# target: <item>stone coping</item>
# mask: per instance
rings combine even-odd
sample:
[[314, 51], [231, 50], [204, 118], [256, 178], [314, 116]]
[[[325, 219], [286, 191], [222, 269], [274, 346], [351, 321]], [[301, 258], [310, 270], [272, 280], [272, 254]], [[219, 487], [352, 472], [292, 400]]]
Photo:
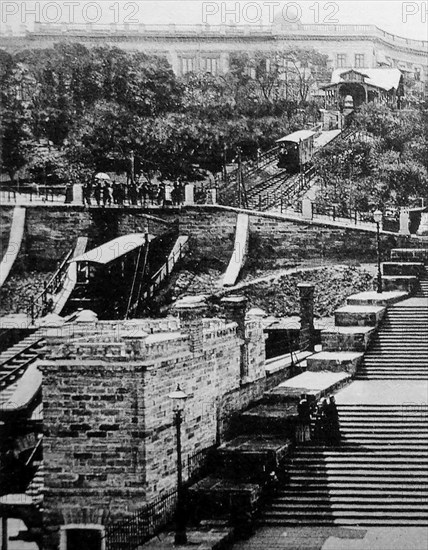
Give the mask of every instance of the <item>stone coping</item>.
[[373, 291], [368, 291], [366, 292], [358, 293], [350, 296], [347, 298], [347, 302], [348, 306], [356, 306], [375, 305], [384, 306], [395, 303], [406, 298], [408, 295], [408, 293], [403, 291], [388, 291], [380, 293]]
[[364, 354], [360, 352], [344, 351], [324, 351], [318, 353], [315, 355], [311, 356], [311, 360], [334, 361], [341, 361], [339, 362], [348, 361], [353, 361], [363, 357]]
[[[286, 420], [295, 417], [297, 414], [297, 409], [295, 404], [285, 403], [279, 403], [277, 404], [271, 403], [259, 404], [241, 414], [241, 417], [250, 419], [263, 417], [264, 419], [277, 420], [275, 419]], [[305, 392], [299, 389], [298, 396]], [[288, 395], [287, 391], [286, 391], [280, 395]], [[269, 395], [269, 393], [264, 395]]]
[[398, 261], [393, 261], [383, 262], [383, 266], [387, 265], [388, 266], [393, 265], [395, 266], [396, 265], [408, 267], [409, 266], [415, 266], [423, 268], [425, 264], [422, 262], [412, 262], [400, 261], [396, 260]]
[[336, 326], [322, 330], [322, 334], [347, 334], [351, 335], [364, 334], [368, 334], [374, 331], [376, 327], [364, 326]]
[[219, 493], [235, 493], [237, 494], [259, 492], [261, 487], [255, 483], [243, 483], [238, 481], [234, 481], [230, 479], [213, 477], [209, 476], [194, 484], [189, 489], [190, 492], [203, 490], [204, 492]]
[[340, 308], [335, 311], [335, 313], [363, 313], [361, 314], [368, 313], [381, 313], [386, 307], [373, 305], [367, 304], [369, 305], [347, 305]]
[[337, 373], [324, 371], [322, 372], [306, 372], [299, 375], [279, 384], [273, 391], [277, 389], [292, 390], [301, 389], [306, 390], [307, 393], [315, 391], [324, 391], [333, 386], [350, 378], [349, 374], [341, 372], [342, 373]]
[[290, 353], [277, 357], [266, 360], [265, 365], [265, 372], [268, 374], [272, 374], [284, 369], [291, 367], [292, 364], [296, 365], [303, 361], [308, 357], [312, 355], [312, 352], [298, 352], [293, 354], [293, 362], [291, 358]]
[[263, 453], [275, 451], [283, 451], [285, 447], [287, 450], [291, 443], [290, 439], [266, 435], [242, 435], [222, 444], [218, 449], [218, 452], [233, 452], [238, 451], [241, 453]]

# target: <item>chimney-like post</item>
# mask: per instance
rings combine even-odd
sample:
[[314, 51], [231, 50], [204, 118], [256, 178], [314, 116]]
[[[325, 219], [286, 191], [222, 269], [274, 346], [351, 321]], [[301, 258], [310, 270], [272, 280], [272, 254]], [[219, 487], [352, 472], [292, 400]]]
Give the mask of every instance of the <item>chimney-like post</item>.
[[247, 305], [247, 299], [242, 296], [229, 296], [221, 300], [221, 304], [223, 308], [225, 318], [227, 322], [237, 322], [237, 335], [243, 342], [240, 347], [241, 356], [240, 361], [240, 371], [241, 381], [243, 381], [248, 374], [248, 348], [246, 336], [246, 324], [245, 324]]
[[299, 345], [300, 351], [308, 350], [313, 351], [315, 343], [314, 314], [313, 312], [314, 308], [314, 293], [315, 285], [311, 284], [299, 284], [298, 287], [300, 294], [300, 315], [301, 325], [299, 337]]
[[201, 352], [203, 349], [203, 324], [202, 320], [207, 308], [205, 297], [201, 296], [189, 297], [191, 296], [180, 299], [175, 305], [175, 309], [178, 313], [182, 331], [188, 334], [190, 342], [190, 350], [194, 353]]

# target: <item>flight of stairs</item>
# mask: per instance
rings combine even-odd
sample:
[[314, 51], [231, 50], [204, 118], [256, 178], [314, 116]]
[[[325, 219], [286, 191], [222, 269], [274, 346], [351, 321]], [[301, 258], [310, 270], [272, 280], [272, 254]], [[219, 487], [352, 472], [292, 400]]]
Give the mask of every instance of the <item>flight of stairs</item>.
[[365, 356], [363, 364], [357, 374], [356, 379], [364, 380], [385, 379], [416, 380], [428, 380], [428, 279], [420, 280], [420, 286], [413, 298], [404, 301], [388, 308], [386, 317], [372, 345]]
[[329, 525], [428, 526], [428, 410], [426, 406], [408, 405], [338, 405], [343, 439], [339, 445], [327, 446], [312, 443], [298, 446], [290, 460], [288, 474], [289, 480], [262, 515], [261, 523], [268, 526], [283, 525]]

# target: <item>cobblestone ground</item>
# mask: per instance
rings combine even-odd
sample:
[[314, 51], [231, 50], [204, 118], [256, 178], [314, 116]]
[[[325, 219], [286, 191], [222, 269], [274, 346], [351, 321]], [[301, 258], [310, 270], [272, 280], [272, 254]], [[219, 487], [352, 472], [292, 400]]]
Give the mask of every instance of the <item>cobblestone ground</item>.
[[239, 542], [233, 545], [233, 550], [428, 550], [428, 529], [422, 528], [369, 528], [319, 527], [287, 528], [262, 528], [254, 536], [247, 540]]

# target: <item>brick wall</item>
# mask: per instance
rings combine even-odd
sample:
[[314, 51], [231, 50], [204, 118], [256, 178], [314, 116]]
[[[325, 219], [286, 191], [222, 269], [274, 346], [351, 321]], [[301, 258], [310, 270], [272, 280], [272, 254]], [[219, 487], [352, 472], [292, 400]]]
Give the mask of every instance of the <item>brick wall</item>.
[[[226, 419], [235, 411], [245, 408], [252, 400], [261, 397], [265, 387], [263, 330], [257, 321], [248, 321], [246, 331], [249, 355], [248, 369], [244, 386], [240, 377], [240, 345], [242, 341], [237, 334], [237, 324], [215, 319], [203, 320], [202, 351], [191, 351], [189, 335], [176, 330], [177, 320], [168, 319], [157, 325], [144, 320], [129, 322], [78, 323], [66, 328], [46, 329], [47, 350], [40, 367], [43, 372], [44, 426], [45, 496], [45, 523], [48, 529], [44, 549], [56, 548], [58, 525], [65, 523], [82, 523], [111, 521], [142, 505], [160, 493], [176, 486], [175, 430], [173, 424], [172, 404], [168, 396], [179, 384], [188, 395], [182, 429], [184, 466], [190, 454], [210, 446], [223, 437], [228, 425]], [[170, 332], [159, 332], [169, 326]], [[153, 334], [144, 331], [153, 328]]]

